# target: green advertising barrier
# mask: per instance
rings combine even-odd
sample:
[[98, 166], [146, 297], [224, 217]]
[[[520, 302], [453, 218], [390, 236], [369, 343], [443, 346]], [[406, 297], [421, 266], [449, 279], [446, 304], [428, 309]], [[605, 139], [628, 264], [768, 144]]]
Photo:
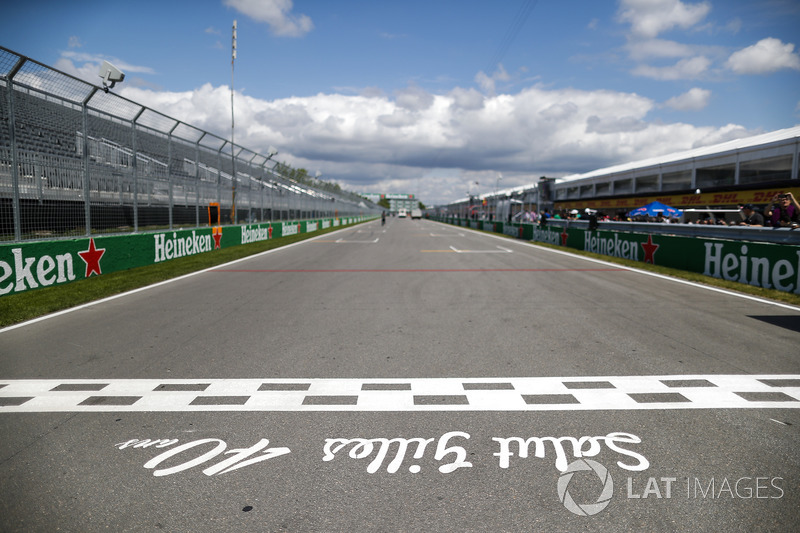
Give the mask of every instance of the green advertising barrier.
[[591, 231], [580, 229], [569, 229], [566, 246], [604, 255], [619, 257], [699, 273], [705, 275], [764, 288], [800, 294], [800, 246], [692, 237], [627, 233], [608, 231]]
[[565, 228], [558, 226], [540, 226], [529, 224], [509, 224], [485, 221], [463, 221], [456, 219], [441, 219], [441, 221], [468, 227], [501, 233], [531, 241], [542, 242], [589, 252], [683, 270], [763, 288], [800, 294], [800, 246], [757, 242], [602, 230], [591, 230], [580, 228]]
[[28, 291], [33, 289], [66, 283], [112, 272], [159, 263], [173, 259], [264, 240], [268, 240], [345, 225], [366, 220], [360, 217], [349, 217], [342, 219], [327, 219], [296, 222], [278, 222], [237, 226], [225, 226], [88, 238], [8, 244], [0, 246], [0, 296]]

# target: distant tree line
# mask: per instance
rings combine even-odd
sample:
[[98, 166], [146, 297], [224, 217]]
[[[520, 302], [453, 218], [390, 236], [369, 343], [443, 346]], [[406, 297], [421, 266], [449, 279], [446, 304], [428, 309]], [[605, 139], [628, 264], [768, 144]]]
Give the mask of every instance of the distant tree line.
[[353, 192], [342, 189], [339, 184], [325, 181], [309, 175], [308, 171], [304, 168], [294, 168], [285, 163], [277, 162], [273, 170], [282, 176], [298, 183], [337, 195], [350, 198], [355, 201], [362, 201], [362, 197]]
[[[359, 201], [365, 199], [354, 192], [343, 190], [339, 184], [325, 181], [309, 175], [308, 171], [303, 168], [294, 168], [285, 163], [277, 162], [274, 168], [275, 171], [284, 177], [299, 183], [325, 191]], [[379, 201], [377, 205], [386, 209], [390, 209], [390, 201], [384, 198]], [[419, 208], [423, 210], [427, 207], [421, 202], [418, 202]]]

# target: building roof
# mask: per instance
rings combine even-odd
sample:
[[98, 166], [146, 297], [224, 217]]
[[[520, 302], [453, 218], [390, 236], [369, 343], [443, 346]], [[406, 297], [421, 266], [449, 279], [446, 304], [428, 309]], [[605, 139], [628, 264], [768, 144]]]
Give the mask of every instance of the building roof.
[[650, 167], [709, 156], [720, 156], [725, 154], [759, 146], [800, 138], [800, 125], [795, 127], [779, 130], [755, 136], [737, 139], [718, 144], [700, 147], [688, 150], [665, 155], [599, 169], [585, 173], [566, 176], [558, 179], [562, 182], [620, 173], [637, 169]]
[[[665, 155], [603, 168], [580, 174], [574, 174], [558, 178], [559, 183], [574, 181], [622, 173], [629, 171], [666, 164], [706, 157], [716, 157], [739, 151], [793, 140], [800, 143], [800, 125], [793, 127], [744, 138], [737, 139], [713, 145], [705, 146]], [[488, 192], [477, 196], [482, 199], [497, 196], [506, 196], [510, 194], [519, 193], [536, 188], [537, 184], [532, 182], [531, 184], [500, 190], [496, 192]]]

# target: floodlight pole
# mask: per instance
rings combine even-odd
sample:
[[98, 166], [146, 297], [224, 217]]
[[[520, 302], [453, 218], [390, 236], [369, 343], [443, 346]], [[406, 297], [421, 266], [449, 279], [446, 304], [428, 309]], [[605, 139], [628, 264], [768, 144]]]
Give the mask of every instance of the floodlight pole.
[[231, 151], [232, 173], [232, 208], [231, 219], [233, 224], [236, 224], [236, 206], [235, 202], [236, 190], [236, 178], [235, 155], [234, 130], [235, 126], [234, 119], [234, 64], [236, 57], [237, 25], [237, 21], [234, 19], [232, 30], [232, 49], [231, 72]]

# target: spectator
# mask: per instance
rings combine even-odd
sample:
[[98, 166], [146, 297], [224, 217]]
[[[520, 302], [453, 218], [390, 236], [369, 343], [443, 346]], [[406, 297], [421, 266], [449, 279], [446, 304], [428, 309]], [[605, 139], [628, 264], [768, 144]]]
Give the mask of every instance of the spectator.
[[544, 228], [547, 225], [548, 219], [550, 216], [549, 210], [543, 210], [545, 211], [541, 213], [539, 220], [540, 227]]
[[751, 204], [747, 204], [742, 207], [742, 213], [744, 217], [743, 221], [738, 224], [741, 226], [751, 226], [760, 227], [764, 226], [764, 217], [753, 208], [755, 207]]
[[580, 218], [588, 220], [588, 228], [591, 232], [598, 228], [598, 220], [597, 211], [586, 207], [584, 214]]
[[774, 196], [771, 203], [765, 210], [765, 215], [769, 218], [771, 227], [790, 227], [794, 228], [800, 226], [800, 205], [790, 192], [788, 193], [779, 193]]

